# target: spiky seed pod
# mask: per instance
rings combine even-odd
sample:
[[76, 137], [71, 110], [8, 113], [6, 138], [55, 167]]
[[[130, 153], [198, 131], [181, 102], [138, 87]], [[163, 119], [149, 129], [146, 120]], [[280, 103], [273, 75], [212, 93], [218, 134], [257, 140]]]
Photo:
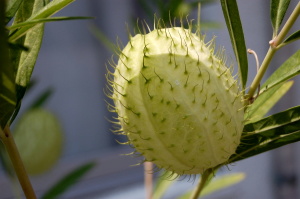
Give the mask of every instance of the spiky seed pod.
[[241, 133], [243, 128], [243, 116], [244, 116], [242, 99], [237, 81], [233, 78], [230, 69], [226, 67], [221, 54], [215, 57], [213, 47], [206, 43], [197, 35], [186, 29], [178, 27], [156, 29], [147, 34], [138, 34], [132, 38], [120, 54], [118, 63], [115, 68], [115, 72], [111, 74], [112, 78], [108, 78], [112, 91], [111, 97], [114, 101], [119, 123], [121, 127], [120, 131], [127, 135], [129, 144], [134, 146], [135, 150], [144, 156], [146, 161], [154, 162], [157, 166], [178, 174], [199, 174], [210, 168], [225, 163], [235, 151], [240, 142]]

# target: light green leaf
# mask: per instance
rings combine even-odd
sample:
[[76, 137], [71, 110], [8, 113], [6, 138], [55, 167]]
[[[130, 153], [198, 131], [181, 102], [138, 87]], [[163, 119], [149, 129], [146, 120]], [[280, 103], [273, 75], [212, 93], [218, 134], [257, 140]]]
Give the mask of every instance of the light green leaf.
[[[200, 197], [206, 196], [222, 189], [229, 187], [238, 183], [245, 179], [245, 174], [243, 173], [236, 173], [232, 174], [229, 174], [218, 177], [212, 180], [203, 190], [200, 195]], [[192, 191], [190, 191], [186, 193], [178, 198], [179, 199], [189, 199], [192, 193]]]
[[42, 23], [51, 22], [60, 21], [73, 20], [90, 19], [94, 19], [91, 17], [85, 17], [77, 16], [75, 17], [55, 17], [40, 19], [33, 20], [29, 21], [24, 21], [26, 22], [16, 24], [11, 26], [6, 29], [11, 30], [12, 30], [22, 27], [26, 26], [39, 24]]
[[289, 43], [293, 42], [299, 39], [300, 39], [300, 30], [299, 30], [295, 32], [288, 37], [283, 43], [283, 45], [285, 45]]
[[167, 176], [171, 175], [171, 172], [167, 172], [165, 173], [163, 174], [165, 175], [160, 176], [156, 184], [153, 196], [153, 199], [159, 199], [163, 197], [163, 196], [166, 192], [169, 187], [176, 181], [172, 180], [165, 179], [168, 177]]
[[300, 50], [299, 50], [294, 54], [279, 67], [265, 82], [262, 86], [261, 93], [261, 94], [265, 92], [269, 89], [275, 86], [292, 78], [300, 74]]
[[274, 149], [300, 140], [300, 106], [298, 106], [287, 110], [270, 116], [256, 122], [245, 125], [244, 129], [244, 133], [241, 139], [241, 143], [238, 147], [235, 154], [231, 156], [228, 163], [234, 162], [240, 160]]
[[110, 40], [105, 33], [98, 28], [94, 25], [91, 25], [90, 28], [91, 33], [98, 39], [101, 43], [102, 44], [109, 50], [113, 52], [117, 52], [117, 48], [119, 48], [113, 43], [115, 42], [110, 41]]
[[0, 4], [0, 60], [0, 114], [0, 129], [4, 129], [14, 111], [16, 104], [16, 95], [14, 79], [15, 79], [14, 73], [14, 69], [12, 66], [9, 56], [9, 51], [8, 47], [7, 36], [5, 28], [5, 1], [1, 1]]
[[[76, 0], [54, 0], [52, 1], [41, 9], [39, 10], [35, 13], [29, 18], [27, 20], [29, 21], [41, 19], [50, 17], [51, 16], [71, 3], [75, 1]], [[9, 38], [9, 41], [15, 41], [22, 36], [33, 27], [39, 25], [33, 24], [21, 28], [11, 34]]]
[[72, 171], [64, 177], [44, 194], [41, 198], [44, 199], [53, 199], [57, 198], [64, 192], [76, 183], [77, 183], [80, 178], [81, 178], [96, 165], [95, 163], [91, 162], [92, 163], [88, 163], [81, 166]]
[[248, 64], [246, 47], [244, 37], [244, 35], [237, 5], [236, 0], [221, 0], [221, 4], [223, 12], [223, 13], [226, 23], [230, 37], [233, 49], [234, 52], [236, 57], [239, 69], [240, 76], [243, 87], [244, 89], [247, 82], [248, 72]]
[[271, 4], [270, 15], [272, 23], [273, 31], [273, 36], [276, 36], [278, 32], [280, 26], [282, 22], [288, 7], [290, 3], [290, 0], [271, 0]]
[[274, 105], [282, 98], [291, 87], [293, 85], [293, 81], [289, 81], [289, 82], [282, 83], [273, 87], [262, 94], [253, 102], [247, 110], [246, 117], [246, 123], [251, 123], [259, 120], [263, 118]]
[[[30, 80], [31, 75], [39, 52], [43, 36], [44, 28], [44, 24], [38, 24], [33, 28], [29, 30], [25, 36], [18, 41], [19, 44], [26, 46], [30, 49], [28, 51], [18, 50], [13, 51], [14, 55], [14, 60], [16, 70], [17, 68], [16, 77], [16, 84], [21, 87], [26, 88]], [[28, 0], [23, 2], [17, 14], [15, 19], [14, 24], [17, 24], [24, 21], [29, 18], [40, 10], [44, 7], [44, 2], [37, 0]], [[23, 94], [18, 93], [19, 99]]]

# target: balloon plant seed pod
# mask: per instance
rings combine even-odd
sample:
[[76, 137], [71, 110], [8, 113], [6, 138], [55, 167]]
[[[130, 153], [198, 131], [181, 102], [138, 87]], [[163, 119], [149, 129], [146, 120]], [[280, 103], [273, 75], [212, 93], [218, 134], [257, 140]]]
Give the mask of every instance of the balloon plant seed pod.
[[133, 146], [136, 152], [144, 156], [146, 161], [153, 162], [158, 167], [180, 175], [191, 174], [202, 174], [205, 170], [226, 164], [226, 162], [239, 145], [244, 123], [243, 97], [239, 84], [232, 74], [232, 67], [226, 67], [226, 57], [221, 49], [215, 56], [214, 41], [205, 43], [200, 35], [182, 27], [172, 27], [170, 28], [157, 28], [145, 34], [138, 34], [132, 37], [124, 49], [120, 50], [118, 63], [113, 66], [114, 72], [108, 71], [107, 76], [108, 83], [110, 87], [108, 96], [114, 100], [114, 105], [109, 105], [110, 109], [118, 114], [116, 123], [121, 127], [117, 131], [127, 136], [129, 144]]

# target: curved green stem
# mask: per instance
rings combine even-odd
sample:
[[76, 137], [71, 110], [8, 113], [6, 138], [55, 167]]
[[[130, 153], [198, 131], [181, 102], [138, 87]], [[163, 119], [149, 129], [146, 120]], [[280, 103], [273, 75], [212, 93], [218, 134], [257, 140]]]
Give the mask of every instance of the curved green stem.
[[201, 192], [203, 189], [207, 184], [207, 182], [210, 178], [214, 171], [214, 169], [207, 169], [202, 175], [196, 188], [192, 194], [190, 198], [191, 199], [198, 199], [201, 193]]
[[16, 145], [14, 139], [8, 126], [7, 126], [2, 130], [0, 127], [0, 139], [3, 143], [7, 151], [12, 163], [17, 176], [24, 193], [27, 199], [36, 199], [36, 196], [28, 176]]
[[260, 83], [272, 59], [276, 51], [280, 48], [277, 47], [282, 43], [288, 32], [291, 28], [293, 24], [294, 24], [300, 13], [300, 2], [299, 2], [288, 19], [280, 32], [277, 37], [274, 38], [270, 43], [270, 47], [261, 65], [260, 69], [254, 79], [249, 89], [249, 91], [247, 95], [246, 94], [247, 103], [253, 99], [254, 94]]

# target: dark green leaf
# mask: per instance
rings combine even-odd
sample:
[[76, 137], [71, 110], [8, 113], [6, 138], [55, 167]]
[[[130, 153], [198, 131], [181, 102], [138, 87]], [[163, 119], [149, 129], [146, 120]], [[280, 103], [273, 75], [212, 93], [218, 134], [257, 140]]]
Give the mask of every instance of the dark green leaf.
[[55, 17], [39, 19], [28, 21], [22, 22], [11, 26], [6, 29], [11, 30], [13, 30], [21, 27], [43, 23], [57, 21], [76, 20], [85, 19], [94, 19], [91, 17], [84, 17], [78, 16], [76, 17]]
[[299, 50], [294, 54], [279, 67], [266, 81], [262, 86], [261, 93], [262, 93], [271, 88], [294, 77], [298, 75], [300, 72], [300, 50]]
[[52, 94], [53, 92], [54, 91], [50, 88], [49, 88], [45, 90], [31, 103], [32, 104], [28, 107], [31, 109], [34, 109], [42, 107]]
[[4, 128], [9, 120], [14, 111], [16, 104], [16, 98], [14, 69], [12, 66], [9, 55], [7, 36], [5, 28], [5, 1], [0, 1], [0, 89], [0, 128], [4, 129]]
[[271, 18], [273, 30], [273, 36], [276, 36], [278, 32], [280, 26], [282, 22], [288, 7], [290, 3], [290, 0], [271, 0], [270, 16]]
[[23, 0], [9, 0], [5, 2], [7, 2], [6, 13], [5, 11], [6, 19], [5, 24], [7, 24], [15, 15], [21, 4]]
[[41, 197], [43, 199], [54, 199], [56, 198], [72, 186], [89, 171], [95, 166], [95, 163], [91, 162], [93, 163], [88, 163], [83, 165], [71, 172], [67, 175], [64, 177]]
[[238, 147], [235, 154], [230, 157], [229, 162], [234, 162], [240, 160], [274, 149], [300, 140], [300, 106], [295, 107], [265, 118], [256, 122], [245, 125], [244, 129], [244, 133], [241, 139], [241, 143]]
[[293, 81], [288, 81], [290, 82], [285, 82], [275, 86], [260, 95], [259, 96], [250, 106], [247, 110], [246, 117], [246, 123], [254, 122], [259, 120], [263, 118], [268, 112], [286, 93], [291, 87], [293, 85]]
[[[29, 21], [41, 19], [50, 17], [51, 16], [71, 3], [75, 1], [76, 0], [54, 0], [52, 1], [41, 9], [39, 10], [29, 18], [27, 20]], [[16, 31], [12, 34], [10, 35], [9, 39], [10, 41], [14, 41], [21, 37], [22, 36], [33, 27], [39, 25], [32, 24], [34, 25], [29, 25], [21, 28]], [[24, 21], [25, 20], [21, 21], [24, 22]]]
[[283, 45], [285, 45], [292, 42], [297, 40], [300, 39], [300, 30], [299, 30], [295, 32], [288, 37], [283, 43]]
[[248, 72], [248, 64], [246, 47], [244, 37], [244, 35], [237, 5], [236, 0], [221, 0], [221, 4], [223, 12], [223, 13], [226, 23], [230, 37], [232, 45], [237, 61], [238, 64], [241, 81], [244, 89], [245, 87], [247, 82]]

